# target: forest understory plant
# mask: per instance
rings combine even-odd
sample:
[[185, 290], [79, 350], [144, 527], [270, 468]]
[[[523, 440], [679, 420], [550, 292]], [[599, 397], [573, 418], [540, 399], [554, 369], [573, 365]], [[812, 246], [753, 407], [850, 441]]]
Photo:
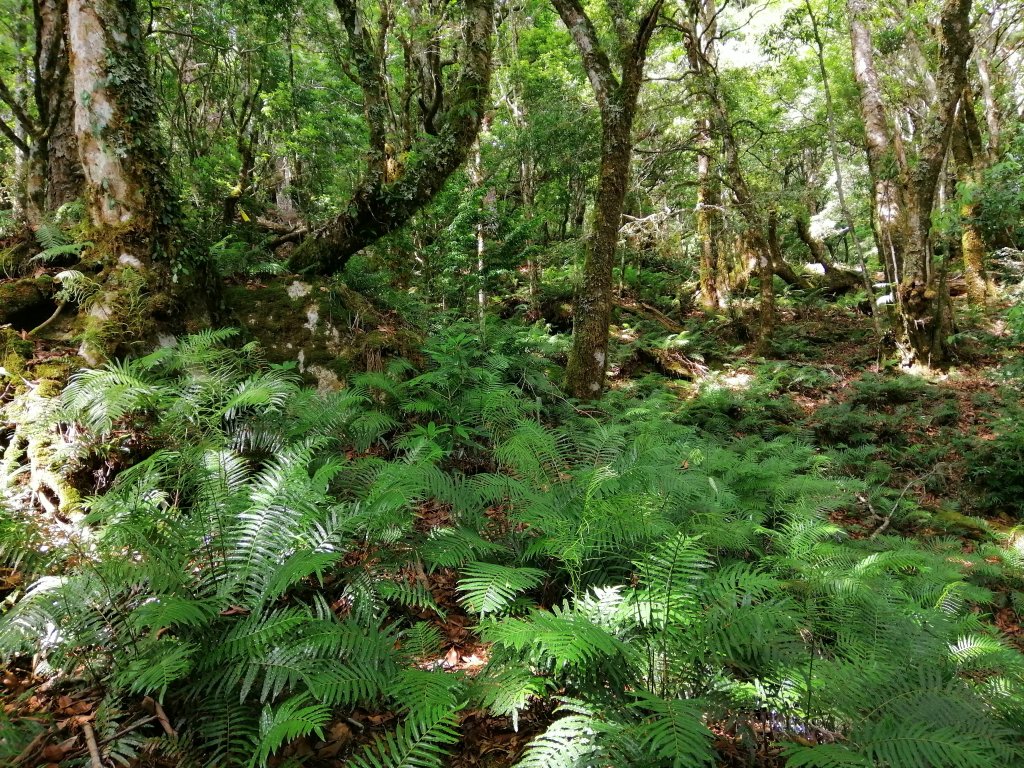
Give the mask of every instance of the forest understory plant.
[[[142, 358], [75, 374], [51, 423], [75, 424], [94, 449], [141, 429], [151, 435], [148, 454], [120, 473], [109, 490], [84, 502], [87, 515], [60, 553], [37, 554], [40, 531], [10, 510], [2, 515], [5, 565], [24, 576], [0, 622], [3, 658], [62, 691], [99, 690], [115, 737], [149, 696], [167, 714], [168, 731], [151, 724], [102, 743], [111, 756], [194, 765], [303, 763], [294, 743], [322, 743], [332, 724], [362, 711], [395, 711], [399, 724], [345, 757], [352, 766], [440, 766], [459, 748], [460, 725], [471, 710], [482, 708], [516, 727], [543, 700], [559, 707], [515, 765], [715, 765], [725, 742], [746, 750], [781, 749], [793, 766], [987, 766], [1019, 760], [1024, 659], [981, 619], [1000, 580], [1022, 572], [1016, 550], [991, 544], [966, 554], [956, 539], [853, 538], [828, 517], [855, 506], [862, 483], [839, 477], [803, 437], [715, 437], [688, 424], [691, 415], [668, 398], [613, 395], [582, 414], [560, 399], [533, 339], [515, 330], [492, 328], [485, 347], [458, 325], [428, 340], [425, 368], [397, 362], [386, 372], [354, 376], [347, 389], [323, 395], [303, 387], [291, 368], [266, 365], [253, 345], [237, 347], [233, 331], [204, 332]], [[445, 616], [454, 610], [474, 618], [487, 663], [474, 677], [441, 668]], [[454, 603], [443, 600], [431, 579], [448, 572], [458, 580]], [[24, 746], [35, 732], [14, 722], [9, 743]], [[440, 523], [420, 524], [427, 507], [447, 510]], [[868, 382], [860, 396], [871, 397], [879, 385]]]

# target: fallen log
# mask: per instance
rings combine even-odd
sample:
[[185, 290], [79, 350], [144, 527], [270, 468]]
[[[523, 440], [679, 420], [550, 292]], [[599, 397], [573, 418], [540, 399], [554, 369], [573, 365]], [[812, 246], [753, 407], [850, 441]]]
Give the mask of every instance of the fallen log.
[[614, 306], [644, 317], [658, 323], [671, 333], [680, 333], [684, 331], [684, 327], [651, 305], [631, 299], [620, 297], [615, 297], [613, 301]]

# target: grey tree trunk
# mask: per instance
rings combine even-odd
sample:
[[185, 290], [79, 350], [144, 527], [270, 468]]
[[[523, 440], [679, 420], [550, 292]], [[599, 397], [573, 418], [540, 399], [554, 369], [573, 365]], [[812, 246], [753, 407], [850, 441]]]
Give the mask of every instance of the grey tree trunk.
[[966, 63], [971, 50], [970, 17], [971, 0], [945, 0], [941, 11], [939, 65], [934, 80], [937, 103], [921, 133], [920, 148], [911, 161], [898, 128], [890, 128], [879, 76], [875, 67], [873, 43], [867, 20], [870, 5], [864, 0], [848, 0], [855, 78], [859, 87], [861, 112], [865, 128], [868, 163], [873, 183], [873, 204], [877, 235], [883, 257], [890, 260], [893, 276], [898, 283], [895, 309], [898, 321], [897, 344], [903, 366], [930, 366], [947, 358], [944, 309], [949, 300], [933, 266], [930, 242], [932, 209], [936, 199], [941, 169], [950, 145], [954, 118], [966, 81]]
[[104, 267], [98, 278], [101, 288], [84, 320], [82, 354], [92, 362], [134, 343], [152, 340], [159, 319], [170, 311], [168, 254], [171, 226], [177, 221], [177, 207], [169, 191], [164, 148], [156, 122], [157, 111], [148, 78], [143, 36], [134, 0], [68, 0], [68, 42], [74, 106], [74, 127], [83, 174], [87, 209], [95, 232], [93, 256], [102, 260]]

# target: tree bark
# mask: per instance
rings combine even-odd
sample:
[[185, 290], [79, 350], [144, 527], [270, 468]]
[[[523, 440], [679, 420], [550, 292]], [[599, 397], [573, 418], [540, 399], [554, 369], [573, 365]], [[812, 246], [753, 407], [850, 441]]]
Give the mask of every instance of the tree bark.
[[[712, 155], [714, 146], [711, 115], [705, 114], [698, 117], [696, 126], [697, 178], [696, 231], [700, 248], [699, 274], [700, 302], [705, 311], [716, 312], [724, 306], [723, 286], [719, 285], [719, 244], [721, 233], [721, 211], [722, 201], [721, 188]], [[694, 11], [692, 43], [686, 47], [691, 70], [701, 74], [708, 68], [714, 68], [717, 61], [716, 45], [717, 15], [713, 0], [705, 0]]]
[[980, 184], [984, 165], [980, 133], [977, 126], [970, 87], [966, 87], [964, 91], [951, 141], [952, 154], [956, 164], [962, 197], [960, 209], [961, 239], [960, 243], [968, 298], [973, 304], [983, 305], [988, 301], [990, 290], [985, 267], [986, 244], [983, 236], [976, 223], [981, 212], [981, 206], [976, 200], [976, 188]]
[[873, 45], [867, 22], [868, 3], [863, 0], [848, 0], [855, 76], [860, 92], [861, 112], [864, 119], [869, 170], [873, 181], [873, 203], [878, 242], [892, 265], [893, 277], [898, 282], [896, 311], [899, 322], [897, 344], [904, 367], [927, 366], [944, 361], [947, 355], [942, 308], [945, 302], [939, 291], [944, 290], [933, 267], [930, 243], [931, 219], [942, 165], [948, 151], [955, 112], [966, 82], [966, 63], [971, 50], [970, 19], [971, 0], [945, 0], [941, 11], [939, 67], [934, 81], [937, 103], [921, 133], [920, 149], [911, 163], [898, 128], [890, 130], [881, 86], [875, 66]]
[[156, 122], [157, 112], [149, 82], [143, 35], [134, 0], [68, 0], [68, 37], [74, 100], [74, 126], [84, 178], [87, 208], [95, 233], [94, 255], [103, 260], [102, 291], [92, 304], [85, 321], [81, 354], [91, 361], [99, 360], [128, 342], [148, 340], [155, 334], [154, 318], [169, 309], [166, 303], [169, 280], [168, 252], [171, 226], [177, 219], [177, 208], [168, 188], [165, 153]]
[[0, 98], [11, 108], [17, 122], [21, 137], [15, 143], [24, 160], [19, 211], [26, 224], [34, 229], [48, 219], [61, 206], [77, 198], [82, 193], [83, 179], [73, 124], [73, 93], [68, 73], [67, 22], [66, 3], [61, 0], [36, 0], [32, 3], [34, 35], [31, 98], [35, 106], [34, 116], [11, 104], [17, 101], [15, 95], [0, 80]]
[[826, 272], [832, 269], [831, 261], [826, 254], [826, 249], [824, 243], [813, 235], [810, 230], [810, 222], [808, 217], [803, 215], [798, 214], [794, 218], [795, 229], [798, 237], [805, 245], [809, 250], [811, 257], [811, 261], [822, 265]]
[[400, 173], [381, 172], [380, 153], [373, 145], [380, 143], [379, 110], [375, 100], [379, 96], [375, 74], [363, 83], [367, 114], [371, 133], [370, 171], [341, 213], [306, 239], [294, 252], [290, 264], [293, 270], [329, 274], [339, 272], [354, 254], [405, 224], [419, 210], [433, 199], [452, 173], [463, 164], [478, 133], [488, 102], [493, 44], [494, 0], [465, 0], [463, 41], [459, 59], [462, 68], [450, 106], [440, 118], [431, 118], [437, 123], [435, 132], [426, 131], [409, 155], [414, 158]]
[[602, 126], [600, 173], [592, 229], [585, 259], [582, 279], [574, 303], [573, 339], [566, 370], [566, 389], [579, 399], [596, 399], [603, 390], [607, 366], [608, 336], [611, 321], [614, 259], [628, 182], [632, 147], [632, 129], [649, 45], [664, 0], [655, 0], [642, 12], [633, 35], [624, 32], [625, 19], [617, 16], [616, 33], [621, 51], [621, 76], [617, 78], [595, 28], [579, 0], [552, 0], [577, 47], [599, 108]]

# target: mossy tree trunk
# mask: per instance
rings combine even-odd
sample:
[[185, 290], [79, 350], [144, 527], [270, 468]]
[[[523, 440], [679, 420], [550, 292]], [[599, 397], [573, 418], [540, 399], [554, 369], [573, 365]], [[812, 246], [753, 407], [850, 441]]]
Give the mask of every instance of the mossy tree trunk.
[[878, 244], [896, 282], [897, 347], [904, 367], [942, 363], [947, 356], [943, 307], [949, 302], [932, 261], [931, 220], [942, 166], [950, 145], [955, 114], [966, 83], [966, 63], [971, 50], [970, 18], [971, 0], [944, 0], [938, 27], [940, 40], [935, 105], [921, 131], [920, 148], [911, 159], [898, 128], [890, 128], [883, 92], [875, 64], [873, 41], [868, 23], [870, 4], [863, 0], [848, 0], [855, 78], [859, 87], [861, 113], [865, 126], [867, 157], [873, 185], [873, 204]]
[[32, 29], [34, 33], [29, 79], [31, 84], [29, 99], [35, 109], [26, 109], [6, 82], [0, 79], [0, 100], [6, 104], [14, 119], [14, 125], [8, 125], [0, 119], [0, 133], [10, 140], [24, 160], [18, 191], [19, 198], [17, 207], [24, 224], [34, 229], [64, 204], [76, 199], [82, 192], [83, 178], [73, 123], [73, 97], [68, 58], [67, 33], [67, 6], [63, 0], [36, 0], [32, 5]]
[[632, 147], [632, 130], [648, 49], [664, 0], [653, 0], [640, 15], [633, 32], [627, 31], [628, 22], [617, 3], [611, 8], [620, 49], [621, 73], [616, 77], [608, 53], [603, 46], [593, 23], [579, 0], [553, 0], [554, 5], [576, 44], [599, 107], [602, 126], [600, 174], [591, 232], [584, 263], [583, 275], [574, 303], [573, 338], [566, 371], [566, 388], [573, 396], [583, 399], [597, 398], [603, 390], [607, 366], [608, 336], [611, 319], [613, 281], [612, 276], [619, 231], [628, 182]]
[[74, 106], [74, 126], [84, 178], [87, 210], [95, 233], [93, 255], [99, 263], [98, 292], [84, 321], [83, 355], [88, 359], [99, 359], [129, 342], [142, 340], [153, 334], [155, 320], [168, 309], [169, 270], [168, 251], [170, 228], [177, 218], [166, 175], [166, 157], [157, 126], [157, 110], [149, 80], [140, 19], [134, 0], [68, 0], [68, 38]]
[[[704, 113], [697, 118], [695, 132], [697, 155], [697, 198], [695, 214], [696, 232], [700, 250], [699, 268], [700, 304], [707, 312], [716, 312], [725, 305], [726, 298], [722, 293], [727, 289], [719, 281], [720, 240], [722, 225], [722, 193], [714, 156], [714, 141], [711, 115]], [[692, 72], [701, 74], [707, 66], [714, 67], [717, 59], [715, 40], [717, 36], [717, 14], [713, 2], [703, 2], [696, 8], [693, 23], [693, 36], [698, 45], [687, 45], [688, 59]]]
[[408, 148], [406, 165], [399, 165], [388, 142], [387, 113], [386, 50], [382, 42], [387, 36], [391, 17], [381, 17], [378, 35], [371, 35], [354, 0], [336, 0], [352, 51], [356, 76], [362, 89], [370, 143], [367, 153], [367, 174], [341, 212], [308, 237], [295, 251], [290, 262], [293, 270], [330, 274], [341, 271], [351, 256], [407, 223], [416, 212], [433, 200], [451, 174], [463, 164], [478, 134], [488, 103], [493, 46], [494, 0], [465, 0], [462, 6], [462, 41], [456, 57], [461, 69], [449, 93], [441, 90], [441, 80], [428, 73], [420, 87], [433, 89], [428, 104], [421, 100], [421, 131]]
[[978, 224], [981, 208], [977, 198], [977, 189], [982, 180], [985, 163], [985, 153], [975, 112], [971, 90], [968, 86], [964, 92], [953, 133], [951, 147], [962, 195], [960, 210], [961, 224], [961, 248], [968, 296], [971, 302], [977, 305], [984, 305], [990, 297], [991, 289], [985, 269], [986, 243]]

